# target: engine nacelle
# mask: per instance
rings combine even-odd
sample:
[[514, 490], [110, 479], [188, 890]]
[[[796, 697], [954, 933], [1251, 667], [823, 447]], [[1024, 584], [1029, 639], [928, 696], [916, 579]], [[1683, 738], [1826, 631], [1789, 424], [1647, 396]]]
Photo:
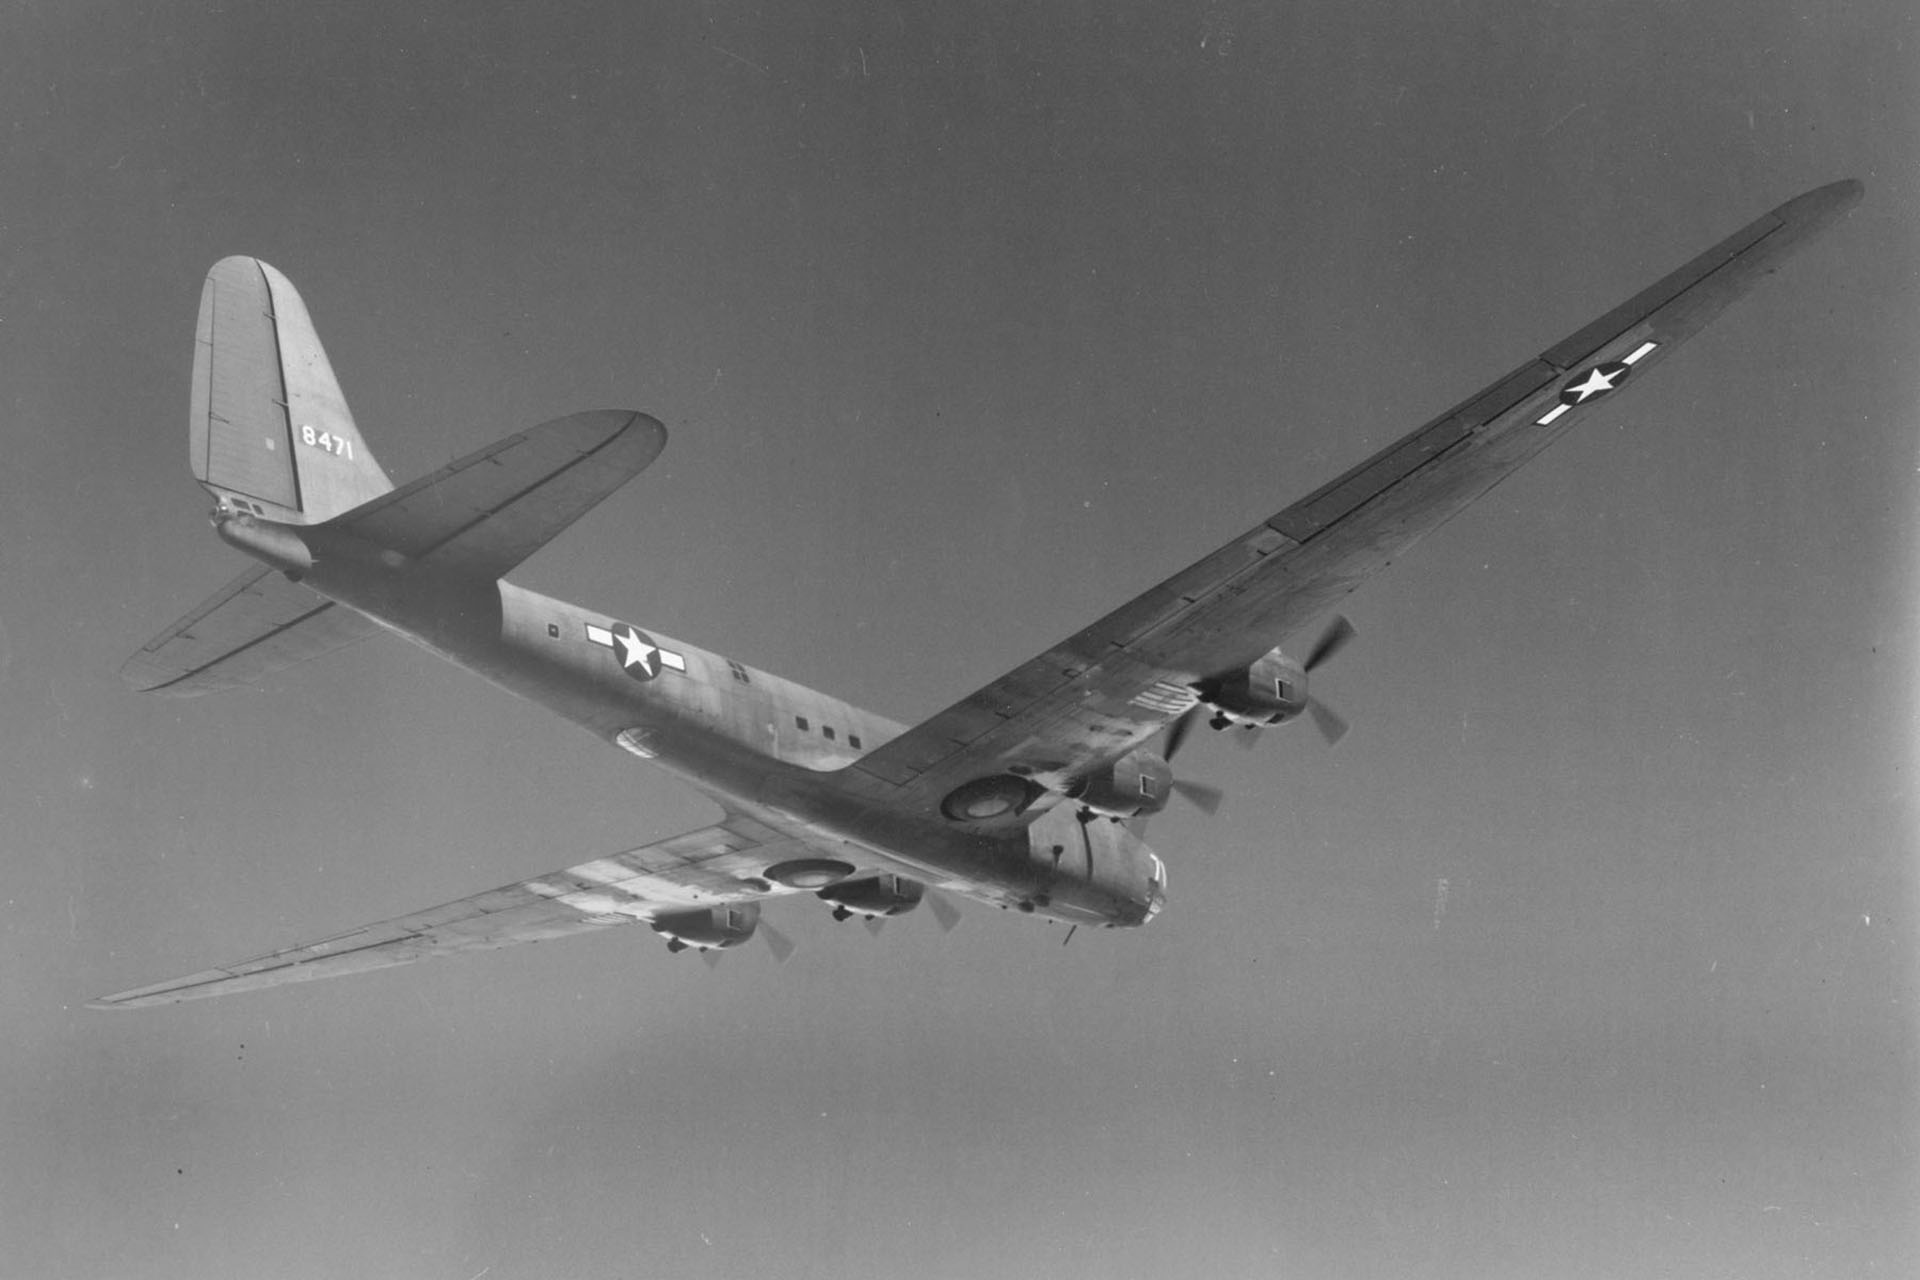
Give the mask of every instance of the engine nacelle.
[[874, 876], [840, 881], [819, 890], [816, 896], [835, 905], [834, 918], [843, 921], [856, 914], [874, 918], [892, 917], [910, 911], [922, 901], [926, 888], [917, 881], [890, 873], [881, 873]]
[[668, 938], [668, 950], [677, 952], [689, 949], [712, 950], [737, 946], [753, 938], [760, 918], [760, 906], [756, 903], [739, 903], [665, 913], [651, 919], [650, 928]]
[[1248, 667], [1206, 679], [1197, 686], [1201, 702], [1213, 710], [1212, 726], [1219, 730], [1232, 725], [1263, 727], [1293, 719], [1308, 708], [1308, 679], [1303, 667], [1276, 647]]
[[1090, 776], [1074, 780], [1065, 791], [1066, 795], [1088, 810], [1118, 819], [1150, 815], [1160, 812], [1167, 803], [1173, 778], [1171, 768], [1161, 756], [1147, 750], [1135, 750], [1117, 760], [1108, 768]]

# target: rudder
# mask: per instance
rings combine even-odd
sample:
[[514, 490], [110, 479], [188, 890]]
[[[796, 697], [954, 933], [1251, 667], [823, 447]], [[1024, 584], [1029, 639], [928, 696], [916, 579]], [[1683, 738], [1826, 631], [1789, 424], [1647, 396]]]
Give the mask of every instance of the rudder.
[[286, 524], [315, 524], [348, 511], [394, 488], [359, 434], [302, 299], [286, 277], [269, 265], [249, 256], [223, 258], [209, 271], [202, 293], [196, 335], [190, 432], [191, 463], [195, 477], [220, 501]]

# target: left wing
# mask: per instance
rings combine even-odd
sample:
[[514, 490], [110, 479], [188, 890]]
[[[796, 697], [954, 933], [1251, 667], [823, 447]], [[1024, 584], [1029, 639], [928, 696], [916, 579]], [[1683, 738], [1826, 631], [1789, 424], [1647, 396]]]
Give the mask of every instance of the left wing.
[[[1631, 375], [1635, 381], [1860, 199], [1862, 184], [1848, 180], [1817, 189], [1778, 207], [1462, 404], [1414, 431], [1325, 486], [1037, 657], [848, 766], [841, 781], [877, 801], [938, 818], [943, 800], [964, 808], [962, 785], [1020, 788], [1031, 775], [1084, 776], [1137, 746], [1194, 703], [1194, 682], [1250, 664], [1479, 497], [1573, 426]], [[981, 827], [1019, 825], [1035, 814], [1015, 809], [974, 821]]]
[[88, 1005], [100, 1009], [136, 1008], [215, 996], [408, 963], [423, 958], [545, 940], [650, 919], [660, 912], [750, 901], [793, 891], [758, 878], [770, 858], [810, 852], [807, 846], [747, 818], [731, 814], [720, 824], [425, 910], [241, 962], [106, 996]]

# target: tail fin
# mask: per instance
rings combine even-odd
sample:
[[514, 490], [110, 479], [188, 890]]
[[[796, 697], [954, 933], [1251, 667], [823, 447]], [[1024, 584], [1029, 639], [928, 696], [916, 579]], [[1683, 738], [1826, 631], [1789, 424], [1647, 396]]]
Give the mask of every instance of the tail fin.
[[202, 293], [196, 337], [190, 434], [193, 475], [221, 502], [286, 524], [316, 524], [350, 510], [394, 488], [359, 434], [305, 306], [292, 284], [272, 266], [248, 256], [221, 259], [208, 273]]

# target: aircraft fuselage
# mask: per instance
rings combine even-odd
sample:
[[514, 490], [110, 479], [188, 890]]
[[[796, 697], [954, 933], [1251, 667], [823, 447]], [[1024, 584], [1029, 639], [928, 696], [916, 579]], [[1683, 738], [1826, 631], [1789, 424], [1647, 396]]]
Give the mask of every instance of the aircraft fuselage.
[[506, 582], [448, 575], [323, 526], [297, 527], [237, 515], [219, 521], [222, 538], [437, 654], [674, 773], [727, 808], [766, 824], [819, 852], [863, 870], [887, 871], [999, 905], [1073, 924], [1119, 926], [1143, 924], [1165, 904], [1165, 867], [1129, 830], [1103, 819], [1085, 820], [1071, 804], [1057, 804], [1024, 828], [988, 833], [935, 822], [872, 801], [841, 782], [840, 770], [903, 731], [903, 726], [835, 698], [708, 651]]

